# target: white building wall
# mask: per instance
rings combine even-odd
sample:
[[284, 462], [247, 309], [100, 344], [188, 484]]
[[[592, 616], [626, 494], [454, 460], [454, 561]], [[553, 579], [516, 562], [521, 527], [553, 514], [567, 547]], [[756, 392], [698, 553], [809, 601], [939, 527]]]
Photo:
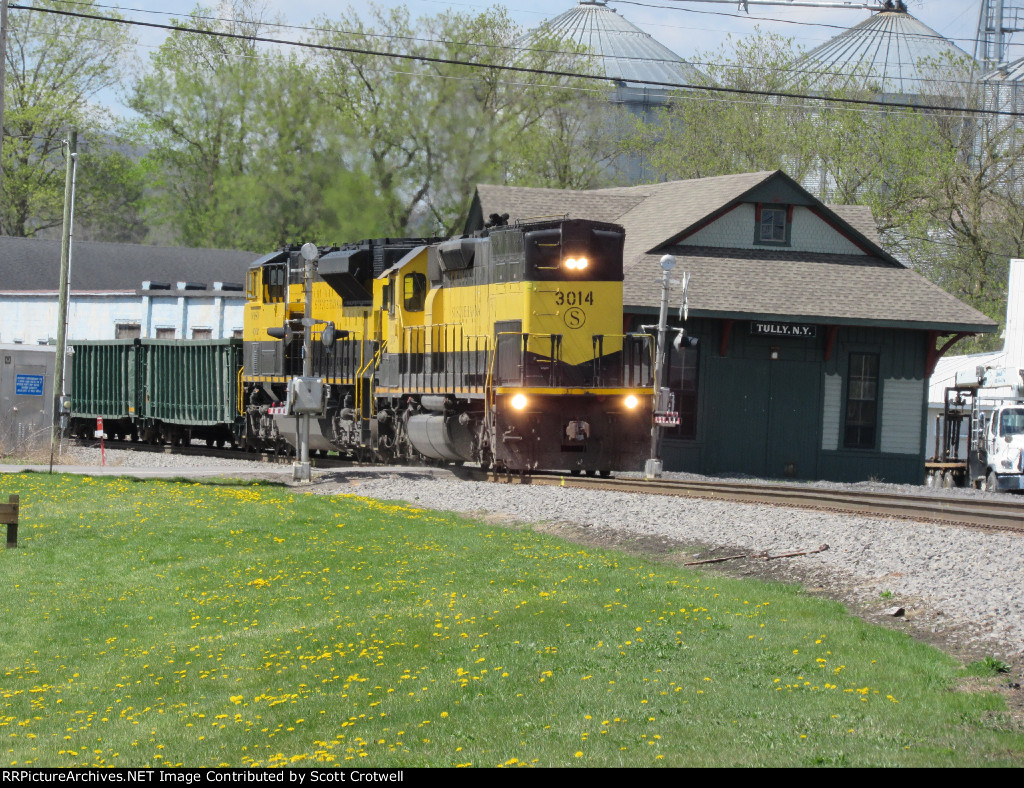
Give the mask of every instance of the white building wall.
[[791, 245], [754, 244], [756, 225], [756, 209], [753, 203], [744, 203], [682, 241], [682, 245], [721, 247], [761, 250], [779, 248], [787, 251], [832, 254], [865, 255], [864, 251], [853, 243], [806, 207], [794, 206], [791, 230]]
[[1017, 368], [1024, 368], [1024, 259], [1011, 259], [1009, 269], [1008, 298], [1004, 341], [1005, 365]]
[[[925, 456], [930, 457], [934, 455], [937, 419], [944, 411], [945, 388], [954, 385], [956, 376], [959, 372], [970, 372], [979, 367], [997, 367], [1024, 368], [1024, 259], [1010, 259], [1008, 294], [1003, 350], [980, 354], [945, 356], [939, 360], [929, 381], [928, 400], [928, 431]], [[961, 440], [961, 456], [966, 456], [966, 435]]]
[[[115, 338], [117, 324], [138, 324], [144, 337], [154, 338], [158, 327], [173, 328], [177, 339], [190, 339], [192, 328], [210, 328], [214, 339], [229, 338], [242, 329], [243, 319], [244, 294], [233, 291], [188, 291], [184, 294], [170, 291], [152, 291], [141, 295], [134, 291], [116, 293], [73, 293], [69, 303], [68, 318], [68, 336], [70, 340], [109, 340]], [[57, 330], [57, 298], [55, 293], [10, 292], [0, 292], [0, 343], [14, 343], [31, 345], [55, 341]]]

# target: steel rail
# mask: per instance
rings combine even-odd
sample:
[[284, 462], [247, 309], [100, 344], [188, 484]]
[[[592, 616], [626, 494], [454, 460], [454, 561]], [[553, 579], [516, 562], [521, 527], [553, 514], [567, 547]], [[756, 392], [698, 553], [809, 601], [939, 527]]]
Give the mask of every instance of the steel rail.
[[561, 476], [556, 473], [523, 477], [513, 476], [511, 482], [585, 488], [642, 494], [655, 494], [754, 504], [765, 504], [852, 514], [936, 522], [1024, 533], [1024, 503], [1007, 495], [1008, 500], [972, 499], [938, 495], [913, 495], [864, 491], [824, 489], [807, 485], [686, 480], [647, 480], [623, 478], [605, 479]]

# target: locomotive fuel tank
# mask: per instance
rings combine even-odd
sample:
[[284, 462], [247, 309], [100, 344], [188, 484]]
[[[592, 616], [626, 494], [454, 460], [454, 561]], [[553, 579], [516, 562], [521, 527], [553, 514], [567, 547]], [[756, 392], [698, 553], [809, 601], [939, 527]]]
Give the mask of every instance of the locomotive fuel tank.
[[406, 427], [409, 441], [415, 450], [427, 457], [436, 460], [455, 462], [470, 462], [474, 460], [473, 443], [473, 435], [469, 420], [462, 415], [445, 415], [437, 413], [429, 413], [410, 416]]

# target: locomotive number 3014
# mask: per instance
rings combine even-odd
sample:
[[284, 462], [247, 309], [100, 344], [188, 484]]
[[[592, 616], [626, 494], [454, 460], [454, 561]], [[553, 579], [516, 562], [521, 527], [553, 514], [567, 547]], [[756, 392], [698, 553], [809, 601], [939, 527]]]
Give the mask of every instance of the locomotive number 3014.
[[571, 291], [563, 292], [559, 289], [555, 294], [555, 301], [557, 305], [577, 306], [586, 304], [590, 305], [594, 305], [594, 297], [592, 291]]

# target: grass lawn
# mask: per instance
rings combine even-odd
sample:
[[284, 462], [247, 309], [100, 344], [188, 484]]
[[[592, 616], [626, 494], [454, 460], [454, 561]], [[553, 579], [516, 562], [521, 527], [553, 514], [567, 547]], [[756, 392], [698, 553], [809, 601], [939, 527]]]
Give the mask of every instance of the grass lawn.
[[955, 689], [966, 672], [954, 660], [907, 637], [848, 616], [843, 608], [781, 585], [723, 579], [572, 544], [532, 532], [478, 524], [460, 517], [359, 498], [305, 495], [274, 485], [228, 482], [210, 484], [27, 474], [3, 477], [0, 495], [21, 494], [20, 547], [0, 553], [0, 765], [61, 766], [605, 766], [939, 766], [1022, 765], [1024, 733], [1006, 723], [1003, 700], [993, 693]]

